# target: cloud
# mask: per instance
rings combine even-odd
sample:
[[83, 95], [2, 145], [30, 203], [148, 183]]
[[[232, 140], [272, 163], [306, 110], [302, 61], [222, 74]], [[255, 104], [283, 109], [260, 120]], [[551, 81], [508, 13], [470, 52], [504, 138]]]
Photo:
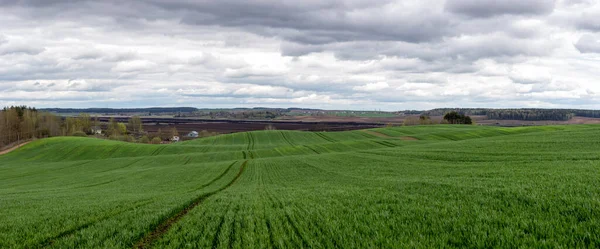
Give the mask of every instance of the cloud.
[[509, 77], [514, 83], [523, 84], [549, 83], [553, 80], [550, 72], [547, 68], [536, 66], [528, 65], [518, 65], [514, 66], [509, 75]]
[[598, 16], [600, 15], [600, 7], [596, 6], [594, 9], [594, 7], [590, 8], [586, 8], [586, 10], [580, 13], [578, 17], [574, 17], [576, 18], [575, 25], [580, 29], [588, 30], [593, 31], [600, 31], [600, 20], [598, 20]]
[[592, 35], [586, 34], [581, 37], [574, 45], [581, 53], [600, 53], [600, 40], [599, 38]]
[[49, 107], [189, 105], [199, 107], [268, 106], [292, 106], [340, 109], [418, 109], [451, 106], [556, 107], [595, 107], [591, 93], [600, 92], [600, 86], [593, 83], [599, 78], [598, 41], [600, 2], [593, 0], [533, 0], [529, 1], [453, 0], [396, 0], [262, 1], [250, 0], [197, 1], [177, 0], [105, 1], [0, 1], [0, 105], [29, 104]]
[[387, 88], [389, 88], [389, 84], [385, 82], [379, 82], [375, 83], [369, 83], [361, 86], [357, 86], [353, 87], [353, 90], [358, 91], [370, 92], [374, 92], [383, 90]]
[[[6, 43], [2, 45], [0, 45], [0, 56], [14, 54], [36, 55], [37, 55], [45, 51], [45, 48], [32, 46], [25, 44], [19, 44], [10, 42], [8, 43], [4, 42]], [[1, 40], [0, 44], [2, 44]]]
[[224, 76], [230, 78], [240, 78], [261, 77], [266, 77], [279, 76], [285, 74], [285, 69], [281, 68], [277, 68], [265, 66], [257, 66], [253, 67], [248, 67], [236, 69], [228, 68], [224, 71]]
[[446, 0], [445, 9], [450, 12], [465, 15], [470, 17], [485, 18], [501, 15], [544, 15], [552, 12], [555, 4], [555, 0], [529, 0], [525, 1], [519, 0], [504, 0], [500, 1], [492, 0]]
[[124, 73], [128, 73], [144, 71], [150, 70], [156, 66], [156, 64], [150, 61], [146, 60], [136, 60], [132, 61], [124, 61], [120, 62], [113, 67], [112, 70], [116, 72]]

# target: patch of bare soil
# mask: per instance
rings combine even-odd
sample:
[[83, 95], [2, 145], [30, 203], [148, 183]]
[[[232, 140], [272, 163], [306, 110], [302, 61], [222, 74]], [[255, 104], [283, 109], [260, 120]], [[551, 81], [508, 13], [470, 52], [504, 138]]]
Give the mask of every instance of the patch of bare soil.
[[24, 143], [23, 143], [19, 145], [13, 147], [2, 151], [0, 151], [0, 155], [8, 154], [9, 153], [29, 143], [30, 142], [26, 142]]
[[391, 123], [398, 124], [402, 123], [405, 117], [400, 116], [396, 117], [351, 117], [329, 116], [296, 116], [283, 118], [281, 120], [295, 121], [312, 122], [346, 122], [367, 123]]

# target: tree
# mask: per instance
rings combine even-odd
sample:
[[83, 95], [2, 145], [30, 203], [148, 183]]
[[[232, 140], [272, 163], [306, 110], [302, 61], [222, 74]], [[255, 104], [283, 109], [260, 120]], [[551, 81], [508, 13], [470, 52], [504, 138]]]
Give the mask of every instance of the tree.
[[163, 140], [159, 137], [155, 137], [151, 140], [151, 144], [160, 144], [162, 141]]
[[81, 137], [87, 137], [87, 134], [85, 132], [81, 131], [76, 131], [72, 133], [72, 136]]
[[123, 123], [117, 123], [117, 130], [118, 130], [120, 134], [125, 135], [127, 134], [127, 126]]
[[172, 136], [171, 137], [172, 132], [164, 131], [163, 131], [160, 127], [157, 132], [156, 131], [155, 136], [158, 136], [162, 141], [169, 140]]
[[422, 115], [419, 117], [419, 121], [421, 125], [428, 125], [433, 124], [432, 120], [431, 120], [430, 116], [426, 115]]
[[113, 117], [111, 117], [107, 126], [106, 134], [109, 136], [115, 136], [120, 135], [118, 127], [118, 124]]
[[472, 120], [470, 116], [467, 116], [463, 114], [458, 113], [458, 112], [453, 111], [444, 115], [444, 120], [448, 121], [448, 123], [453, 124], [472, 124]]
[[129, 129], [133, 131], [134, 134], [136, 134], [143, 131], [142, 121], [140, 117], [138, 116], [134, 116], [130, 118], [128, 122]]
[[99, 127], [99, 123], [98, 116], [95, 116], [92, 121], [92, 126], [95, 127]]
[[141, 143], [148, 144], [150, 141], [148, 137], [149, 136], [142, 136], [139, 141]]
[[50, 113], [44, 112], [39, 112], [34, 108], [23, 106], [13, 107], [6, 107], [0, 110], [0, 147], [23, 140], [41, 137], [64, 135], [61, 130], [62, 119]]
[[465, 116], [464, 119], [464, 124], [473, 124], [473, 122], [470, 116]]
[[406, 117], [403, 121], [403, 126], [410, 126], [419, 125], [421, 123], [420, 118], [417, 118], [413, 116], [408, 116], [410, 117]]
[[81, 131], [85, 132], [87, 134], [91, 134], [91, 130], [92, 124], [91, 116], [88, 114], [83, 113], [79, 115], [78, 120], [79, 120], [78, 125], [79, 125], [78, 130]]
[[129, 135], [124, 135], [123, 137], [123, 141], [132, 143], [136, 141], [135, 140], [133, 136]]
[[72, 135], [76, 130], [77, 132], [78, 128], [77, 119], [76, 119], [73, 117], [67, 117], [65, 121], [66, 131], [66, 135]]
[[179, 136], [179, 133], [176, 127], [173, 127], [171, 130], [171, 137], [178, 136]]

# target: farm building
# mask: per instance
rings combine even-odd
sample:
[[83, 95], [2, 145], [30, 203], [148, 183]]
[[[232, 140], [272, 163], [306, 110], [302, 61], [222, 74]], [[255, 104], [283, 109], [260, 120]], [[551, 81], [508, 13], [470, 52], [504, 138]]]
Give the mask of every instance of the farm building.
[[102, 131], [100, 127], [99, 126], [95, 126], [91, 128], [92, 134], [98, 135], [102, 133]]
[[192, 138], [197, 138], [199, 137], [199, 133], [197, 131], [193, 131], [191, 132], [186, 136]]

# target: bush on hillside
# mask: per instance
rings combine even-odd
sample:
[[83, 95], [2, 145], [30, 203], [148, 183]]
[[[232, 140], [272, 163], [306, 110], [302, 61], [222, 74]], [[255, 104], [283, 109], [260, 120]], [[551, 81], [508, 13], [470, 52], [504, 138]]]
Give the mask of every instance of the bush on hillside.
[[124, 135], [123, 138], [122, 142], [123, 141], [132, 143], [135, 142], [135, 138], [133, 136], [129, 135]]
[[139, 143], [143, 143], [146, 144], [150, 143], [150, 141], [148, 137], [149, 136], [143, 136], [139, 139]]
[[450, 112], [444, 115], [444, 120], [448, 121], [448, 123], [453, 124], [471, 124], [473, 123], [471, 117], [454, 111], [452, 112]]
[[72, 136], [81, 137], [87, 137], [87, 134], [85, 132], [81, 131], [76, 131], [72, 133]]
[[155, 137], [151, 140], [151, 144], [160, 144], [162, 141], [163, 140], [159, 137]]

